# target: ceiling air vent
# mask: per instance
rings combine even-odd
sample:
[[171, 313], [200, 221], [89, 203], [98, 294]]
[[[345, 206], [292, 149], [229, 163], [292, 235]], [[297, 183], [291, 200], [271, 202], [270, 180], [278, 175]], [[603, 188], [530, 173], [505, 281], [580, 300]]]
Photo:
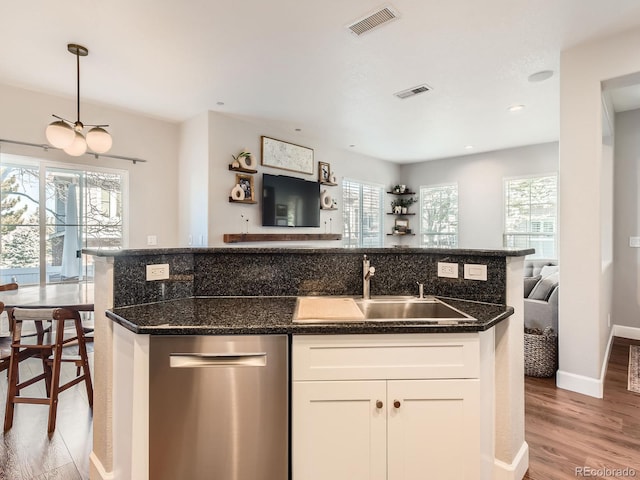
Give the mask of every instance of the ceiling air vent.
[[374, 12], [361, 19], [356, 21], [348, 26], [349, 30], [355, 35], [359, 36], [393, 20], [398, 19], [398, 13], [391, 6], [387, 6]]
[[432, 89], [428, 85], [424, 84], [405, 90], [393, 94], [399, 98], [404, 99], [426, 92], [430, 91]]

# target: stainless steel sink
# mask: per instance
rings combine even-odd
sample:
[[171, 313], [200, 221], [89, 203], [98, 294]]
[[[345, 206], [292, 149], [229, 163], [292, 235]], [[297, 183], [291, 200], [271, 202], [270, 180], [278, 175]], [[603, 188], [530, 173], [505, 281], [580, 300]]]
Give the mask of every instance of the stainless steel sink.
[[[341, 318], [333, 312], [324, 316], [324, 307], [310, 317], [300, 318], [299, 313], [300, 298], [293, 318], [294, 323], [317, 323], [358, 322], [368, 321], [375, 322], [384, 322], [403, 321], [453, 324], [462, 320], [475, 320], [474, 318], [454, 308], [437, 298], [430, 296], [421, 299], [409, 296], [380, 296], [369, 299], [350, 297], [362, 313], [362, 317], [356, 320], [353, 316]], [[341, 298], [346, 301], [345, 297], [319, 297], [328, 299], [333, 298]]]
[[381, 297], [369, 299], [355, 299], [356, 303], [363, 313], [366, 321], [438, 321], [449, 320], [472, 319], [470, 316], [460, 311], [433, 297], [428, 297], [421, 299], [410, 297], [406, 298], [390, 297]]

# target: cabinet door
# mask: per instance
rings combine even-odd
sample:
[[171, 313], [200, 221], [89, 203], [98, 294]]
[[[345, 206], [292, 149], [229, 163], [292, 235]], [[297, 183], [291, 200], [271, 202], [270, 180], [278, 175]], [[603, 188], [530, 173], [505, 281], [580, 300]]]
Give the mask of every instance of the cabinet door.
[[478, 479], [481, 465], [480, 450], [480, 393], [478, 380], [421, 380], [403, 381], [388, 381], [388, 480], [423, 480], [428, 479], [447, 480]]
[[292, 458], [293, 480], [386, 480], [386, 474], [386, 385], [386, 381], [315, 381], [313, 382], [293, 382], [292, 419]]

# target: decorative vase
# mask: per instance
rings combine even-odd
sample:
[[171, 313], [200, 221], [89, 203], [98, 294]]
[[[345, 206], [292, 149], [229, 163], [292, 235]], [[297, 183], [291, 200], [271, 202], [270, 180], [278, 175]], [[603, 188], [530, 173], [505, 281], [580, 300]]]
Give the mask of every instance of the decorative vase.
[[408, 208], [406, 207], [401, 207], [401, 212], [402, 214], [406, 214], [408, 212]]
[[335, 174], [333, 172], [330, 176], [330, 182], [333, 183], [337, 183], [337, 179]]
[[328, 193], [326, 189], [321, 192], [320, 198], [321, 202], [321, 208], [326, 209], [331, 208], [333, 202], [331, 197]]
[[231, 196], [233, 200], [237, 201], [241, 201], [245, 199], [245, 193], [241, 186], [238, 184], [236, 184], [231, 191]]
[[239, 157], [240, 166], [245, 169], [254, 169], [255, 167], [255, 159], [253, 155], [251, 154], [247, 154], [249, 155], [244, 155]]
[[402, 212], [402, 207], [400, 206], [395, 206], [394, 209], [394, 213], [397, 214], [401, 214]]
[[240, 164], [238, 160], [234, 160], [231, 165], [232, 167], [232, 168], [236, 169], [240, 168]]

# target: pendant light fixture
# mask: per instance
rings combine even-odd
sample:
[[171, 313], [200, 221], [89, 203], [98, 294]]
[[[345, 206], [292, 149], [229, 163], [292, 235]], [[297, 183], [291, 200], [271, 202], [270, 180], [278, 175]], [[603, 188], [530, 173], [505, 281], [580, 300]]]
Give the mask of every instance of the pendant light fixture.
[[46, 131], [46, 137], [49, 143], [54, 147], [63, 149], [68, 154], [74, 156], [79, 156], [85, 154], [88, 146], [95, 153], [106, 153], [112, 147], [112, 140], [111, 135], [104, 129], [109, 125], [86, 125], [92, 128], [87, 132], [86, 137], [83, 134], [84, 125], [80, 120], [80, 57], [89, 55], [86, 47], [76, 44], [67, 44], [68, 51], [76, 56], [77, 70], [77, 120], [72, 122], [54, 114], [53, 116], [58, 119], [47, 126]]

